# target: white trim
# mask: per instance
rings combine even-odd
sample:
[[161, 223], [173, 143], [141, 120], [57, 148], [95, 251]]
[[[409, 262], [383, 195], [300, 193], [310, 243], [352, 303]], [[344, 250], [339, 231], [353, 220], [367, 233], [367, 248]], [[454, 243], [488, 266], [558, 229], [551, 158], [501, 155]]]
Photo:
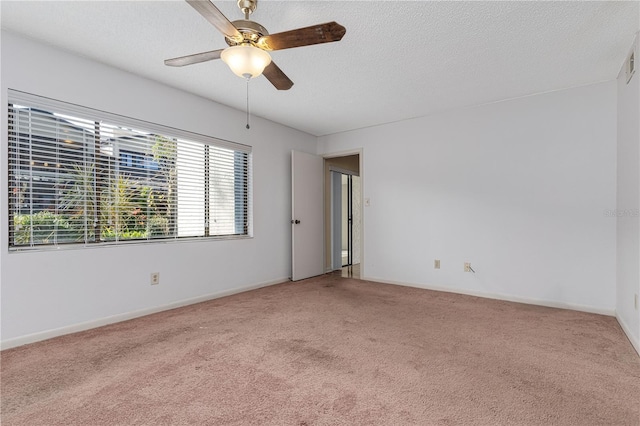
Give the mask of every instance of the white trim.
[[343, 174], [355, 176], [359, 176], [359, 171], [358, 173], [342, 168], [340, 168], [336, 166], [330, 165], [329, 167], [329, 171], [337, 172]]
[[362, 148], [355, 148], [357, 149], [353, 149], [342, 151], [330, 153], [326, 153], [320, 154], [319, 155], [326, 159], [332, 158], [343, 157], [361, 154], [362, 152]]
[[640, 340], [634, 337], [631, 330], [620, 315], [616, 312], [615, 316], [623, 331], [630, 342], [640, 357]]
[[27, 335], [5, 340], [0, 343], [1, 350], [9, 349], [15, 347], [37, 342], [73, 333], [79, 332], [144, 316], [211, 300], [281, 283], [288, 282], [289, 278], [278, 279], [231, 289], [192, 298], [182, 300], [159, 306], [115, 315], [85, 322]]
[[479, 297], [527, 304], [554, 308], [565, 309], [597, 314], [615, 317], [615, 309], [606, 309], [577, 304], [536, 299], [523, 298], [514, 296], [495, 293], [478, 292], [461, 289], [455, 289], [439, 286], [393, 281], [372, 277], [363, 277], [360, 279], [383, 283], [424, 289]]

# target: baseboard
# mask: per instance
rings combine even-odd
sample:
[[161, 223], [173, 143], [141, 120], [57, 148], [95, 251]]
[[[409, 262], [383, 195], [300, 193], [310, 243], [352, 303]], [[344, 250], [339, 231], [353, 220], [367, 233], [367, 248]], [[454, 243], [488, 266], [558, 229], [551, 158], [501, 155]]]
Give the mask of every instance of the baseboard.
[[480, 292], [461, 289], [454, 289], [446, 287], [430, 285], [402, 282], [385, 280], [385, 279], [373, 277], [362, 278], [362, 279], [384, 283], [444, 292], [468, 295], [472, 296], [534, 305], [554, 308], [565, 309], [610, 316], [615, 316], [615, 309], [606, 309], [583, 305], [545, 300], [538, 299], [522, 298], [498, 293]]
[[640, 341], [637, 337], [633, 336], [633, 335], [630, 328], [622, 318], [616, 313], [616, 318], [626, 336], [640, 357]]
[[190, 305], [236, 294], [268, 286], [290, 281], [289, 278], [280, 278], [280, 279], [257, 283], [245, 286], [178, 301], [163, 305], [115, 315], [72, 325], [27, 335], [7, 340], [0, 342], [0, 349], [2, 350], [37, 342], [60, 336], [87, 330], [132, 319], [168, 310]]

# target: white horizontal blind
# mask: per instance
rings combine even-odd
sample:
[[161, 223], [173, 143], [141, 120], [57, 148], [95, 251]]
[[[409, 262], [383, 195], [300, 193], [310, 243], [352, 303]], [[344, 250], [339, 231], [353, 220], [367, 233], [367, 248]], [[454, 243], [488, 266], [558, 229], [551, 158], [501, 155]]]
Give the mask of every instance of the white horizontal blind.
[[72, 244], [99, 244], [179, 238], [249, 236], [251, 211], [251, 148], [246, 146], [102, 112], [14, 91], [9, 91], [8, 131], [9, 135], [9, 246], [14, 249]]

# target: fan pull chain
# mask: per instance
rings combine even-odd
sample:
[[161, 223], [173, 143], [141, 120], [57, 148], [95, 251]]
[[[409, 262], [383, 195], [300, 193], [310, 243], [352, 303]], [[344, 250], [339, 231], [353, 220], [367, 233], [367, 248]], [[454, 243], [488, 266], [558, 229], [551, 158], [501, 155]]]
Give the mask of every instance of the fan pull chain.
[[246, 100], [246, 121], [247, 119], [246, 129], [250, 129], [249, 116], [250, 118], [249, 103], [249, 82], [251, 77], [247, 75], [246, 80], [246, 91], [247, 95]]

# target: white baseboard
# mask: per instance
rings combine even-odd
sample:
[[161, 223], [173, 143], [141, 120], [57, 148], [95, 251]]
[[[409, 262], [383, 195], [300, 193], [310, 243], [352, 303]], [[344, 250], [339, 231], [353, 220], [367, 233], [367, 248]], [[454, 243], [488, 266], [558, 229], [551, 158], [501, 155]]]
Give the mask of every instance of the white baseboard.
[[37, 342], [60, 336], [87, 330], [132, 319], [160, 312], [206, 301], [265, 287], [290, 281], [288, 277], [226, 290], [192, 298], [182, 300], [163, 305], [115, 315], [72, 325], [18, 337], [0, 342], [0, 346], [1, 350], [9, 349], [15, 347]]
[[640, 341], [637, 337], [633, 336], [633, 335], [630, 328], [622, 318], [616, 313], [616, 318], [622, 329], [625, 334], [640, 357]]
[[[164, 311], [240, 293], [289, 281], [289, 277], [259, 283], [182, 300], [159, 306], [111, 316], [59, 328], [18, 337], [0, 342], [1, 350], [8, 349], [64, 335], [87, 330], [140, 317]], [[396, 285], [475, 296], [479, 297], [523, 303], [555, 308], [568, 309], [610, 316], [615, 316], [632, 345], [640, 357], [640, 342], [632, 334], [630, 329], [622, 319], [616, 314], [614, 310], [610, 310], [580, 305], [533, 299], [520, 298], [506, 295], [469, 291], [436, 286], [394, 281], [371, 277], [363, 277], [364, 280]]]
[[609, 316], [615, 316], [615, 309], [606, 309], [584, 305], [569, 303], [536, 299], [524, 298], [497, 293], [481, 292], [430, 285], [385, 280], [385, 279], [373, 277], [367, 277], [361, 279], [384, 283], [444, 292], [468, 295], [472, 296], [534, 305], [555, 308], [566, 309], [591, 313]]
[[426, 285], [386, 280], [373, 277], [361, 277], [364, 280], [379, 282], [388, 284], [397, 285], [451, 293], [462, 294], [480, 297], [535, 305], [556, 308], [573, 310], [615, 317], [628, 339], [640, 357], [640, 340], [632, 334], [631, 330], [628, 326], [615, 310], [611, 310], [582, 305], [535, 299], [528, 299], [493, 293], [486, 293], [455, 289], [438, 286]]

